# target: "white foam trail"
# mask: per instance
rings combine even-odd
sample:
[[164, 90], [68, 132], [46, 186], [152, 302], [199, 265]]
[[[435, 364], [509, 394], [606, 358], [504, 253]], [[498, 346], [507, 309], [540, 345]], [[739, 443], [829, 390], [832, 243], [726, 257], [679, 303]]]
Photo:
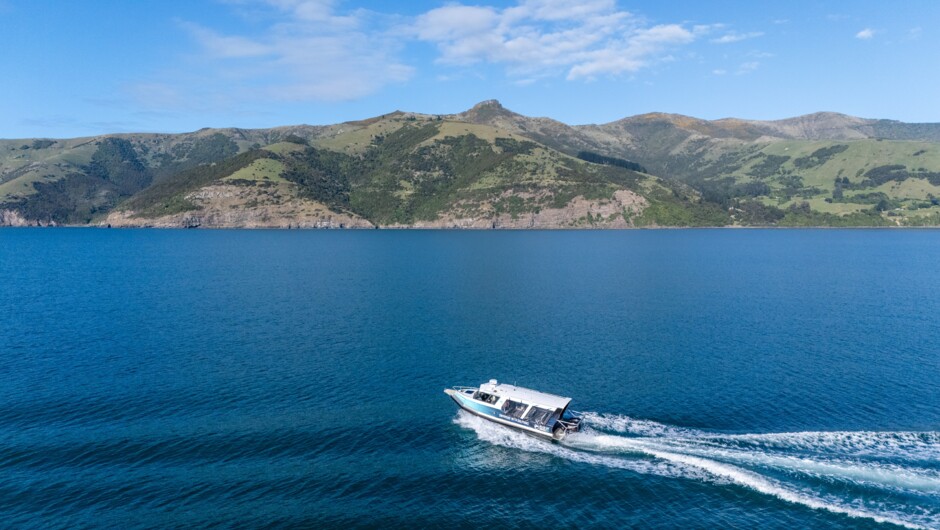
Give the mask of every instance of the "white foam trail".
[[623, 415], [608, 415], [591, 412], [583, 412], [583, 421], [594, 428], [630, 434], [638, 436], [657, 437], [692, 437], [704, 435], [703, 431], [672, 426], [649, 420], [638, 419]]
[[906, 460], [921, 460], [934, 462], [940, 460], [940, 432], [884, 432], [868, 431], [846, 432], [805, 432], [750, 434], [718, 434], [700, 430], [677, 427], [622, 415], [609, 415], [587, 412], [584, 416], [584, 422], [597, 429], [647, 437], [676, 438], [692, 438], [716, 442], [722, 444], [733, 443], [758, 446], [763, 449], [777, 448], [792, 451], [805, 451], [815, 453], [833, 453], [838, 455], [879, 458], [898, 458]]
[[[820, 478], [853, 481], [859, 484], [888, 487], [901, 491], [914, 491], [933, 495], [940, 494], [940, 474], [935, 470], [921, 469], [916, 466], [917, 461], [934, 463], [940, 460], [940, 432], [812, 432], [724, 435], [697, 430], [674, 427], [647, 420], [639, 420], [626, 416], [610, 416], [587, 412], [584, 419], [590, 425], [600, 429], [637, 435], [646, 438], [649, 444], [659, 439], [664, 444], [661, 448], [710, 458], [764, 466], [799, 472]], [[867, 458], [900, 460], [906, 462], [902, 467], [891, 463], [847, 461], [847, 458]], [[775, 455], [780, 451], [810, 453], [801, 455]]]
[[622, 469], [638, 473], [677, 478], [687, 478], [708, 479], [707, 474], [695, 471], [689, 472], [667, 462], [659, 462], [652, 460], [632, 460], [577, 451], [565, 446], [538, 439], [460, 410], [454, 421], [457, 425], [474, 431], [479, 439], [495, 445], [531, 452], [547, 454], [573, 461]]
[[694, 456], [671, 453], [663, 451], [649, 450], [649, 454], [667, 460], [691, 466], [698, 467], [714, 475], [726, 478], [735, 483], [791, 503], [799, 504], [818, 510], [824, 510], [857, 518], [867, 518], [882, 523], [889, 523], [909, 528], [918, 529], [927, 527], [890, 516], [879, 514], [826, 501], [801, 492], [794, 491], [773, 480], [731, 465], [725, 464]]
[[891, 488], [901, 492], [912, 491], [935, 495], [940, 494], [940, 476], [931, 470], [880, 464], [868, 462], [864, 463], [839, 461], [822, 461], [810, 458], [777, 455], [765, 453], [723, 449], [699, 449], [694, 447], [683, 447], [683, 452], [714, 459], [734, 461], [738, 463], [765, 466], [789, 471], [793, 471], [820, 478], [852, 481], [861, 485]]
[[[875, 511], [845, 503], [842, 499], [825, 497], [817, 492], [782, 482], [741, 466], [762, 466], [834, 481], [847, 481], [857, 484], [932, 495], [940, 494], [940, 475], [936, 471], [875, 462], [859, 462], [831, 459], [845, 449], [851, 453], [896, 459], [913, 454], [923, 457], [939, 450], [940, 433], [799, 433], [724, 435], [666, 425], [653, 421], [591, 413], [584, 413], [585, 422], [594, 428], [632, 435], [628, 436], [607, 434], [587, 427], [584, 432], [569, 436], [563, 445], [542, 441], [460, 411], [455, 422], [475, 431], [482, 440], [507, 447], [550, 454], [571, 460], [669, 477], [689, 478], [721, 483], [733, 483], [785, 501], [835, 513], [913, 528], [932, 527], [938, 523], [937, 515], [922, 511], [922, 516], [898, 512], [884, 506]], [[777, 451], [814, 451], [813, 457], [773, 454]], [[623, 458], [624, 453], [654, 457], [653, 461]], [[618, 452], [622, 457], [607, 456]]]
[[912, 461], [940, 461], [940, 432], [797, 432], [795, 433], [780, 433], [733, 435], [724, 436], [726, 440], [755, 445], [765, 448], [778, 448], [799, 451], [826, 452], [852, 456], [879, 458], [900, 458]]
[[838, 460], [825, 461], [808, 457], [781, 455], [760, 451], [721, 447], [710, 444], [701, 444], [695, 439], [632, 438], [595, 433], [586, 449], [597, 451], [626, 451], [635, 452], [639, 449], [660, 450], [698, 456], [715, 460], [774, 468], [830, 480], [847, 480], [863, 485], [893, 489], [902, 492], [912, 491], [934, 495], [940, 494], [940, 474], [936, 471], [907, 466]]

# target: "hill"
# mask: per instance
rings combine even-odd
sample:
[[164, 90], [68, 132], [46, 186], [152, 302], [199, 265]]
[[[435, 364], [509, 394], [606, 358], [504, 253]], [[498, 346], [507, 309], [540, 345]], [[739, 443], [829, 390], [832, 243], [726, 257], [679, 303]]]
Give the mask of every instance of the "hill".
[[710, 121], [672, 114], [647, 114], [600, 125], [571, 126], [551, 119], [520, 116], [491, 99], [459, 114], [438, 116], [397, 111], [370, 119], [326, 126], [299, 126], [268, 129], [207, 129], [185, 134], [127, 134], [75, 139], [0, 140], [0, 224], [225, 227], [428, 227], [527, 228], [668, 226], [837, 226], [940, 225], [940, 124], [913, 124], [822, 113], [775, 121], [727, 119]]
[[[699, 207], [700, 198], [692, 192], [679, 199], [668, 182], [615, 165], [586, 162], [498, 128], [429, 116], [396, 112], [379, 118], [319, 128], [305, 127], [274, 131], [206, 130], [186, 135], [122, 135], [67, 141], [50, 140], [42, 143], [7, 142], [2, 207], [5, 224], [97, 224], [117, 226], [374, 227], [554, 227], [655, 225], [673, 221], [674, 212], [689, 212], [688, 222], [723, 222], [723, 212], [712, 206]], [[656, 206], [644, 215], [647, 205]]]
[[884, 120], [869, 120], [831, 113], [818, 113], [791, 119], [765, 122], [730, 119], [709, 121], [673, 115], [648, 114], [598, 126], [581, 127], [616, 154], [638, 160], [652, 172], [691, 185], [710, 201], [734, 209], [742, 205], [759, 203], [772, 208], [777, 221], [767, 218], [762, 222], [780, 222], [788, 213], [792, 219], [783, 222], [801, 225], [880, 224], [937, 225], [940, 219], [936, 197], [940, 196], [940, 124], [908, 124]]
[[585, 151], [633, 161], [650, 173], [687, 185], [702, 195], [706, 201], [728, 209], [735, 225], [796, 225], [825, 226], [940, 225], [940, 208], [937, 204], [940, 164], [940, 124], [911, 124], [888, 120], [874, 120], [824, 112], [777, 121], [744, 120], [731, 118], [711, 121], [673, 114], [651, 113], [599, 125], [570, 126], [547, 118], [531, 118], [508, 111], [495, 101], [486, 101], [455, 117], [462, 120], [496, 126], [532, 137], [570, 155]]

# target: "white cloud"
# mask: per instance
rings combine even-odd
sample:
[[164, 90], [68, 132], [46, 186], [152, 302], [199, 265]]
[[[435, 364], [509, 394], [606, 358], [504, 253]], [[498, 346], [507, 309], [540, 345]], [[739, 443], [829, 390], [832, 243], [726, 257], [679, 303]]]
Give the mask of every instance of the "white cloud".
[[267, 0], [269, 4], [273, 5], [285, 11], [292, 11], [299, 20], [314, 21], [330, 21], [337, 18], [334, 14], [334, 9], [336, 4], [336, 0]]
[[722, 44], [726, 44], [738, 42], [759, 37], [765, 34], [762, 32], [758, 32], [740, 33], [732, 32], [711, 40], [712, 43]]
[[739, 65], [736, 75], [742, 75], [747, 74], [756, 70], [759, 68], [761, 63], [758, 61], [748, 61], [750, 62], [745, 62]]
[[712, 74], [718, 76], [722, 76], [727, 74], [727, 70], [723, 69], [716, 69], [712, 71]]
[[336, 14], [337, 0], [218, 0], [224, 3], [239, 7], [243, 15], [250, 18], [257, 18], [259, 14], [264, 15], [271, 14], [264, 12], [265, 8], [273, 8], [282, 13], [290, 13], [294, 20], [309, 22], [355, 23], [355, 16], [341, 16]]
[[229, 36], [221, 35], [210, 29], [188, 22], [181, 22], [180, 25], [191, 34], [203, 48], [208, 55], [218, 58], [235, 58], [258, 57], [268, 55], [274, 52], [274, 47], [239, 36]]
[[[490, 64], [502, 66], [512, 82], [523, 85], [554, 76], [576, 81], [628, 74], [687, 55], [673, 53], [695, 41], [723, 29], [724, 25], [654, 24], [617, 7], [617, 0], [518, 0], [508, 6], [450, 3], [412, 17], [353, 8], [343, 9], [343, 0], [216, 0], [246, 20], [242, 30], [222, 30], [220, 25], [182, 21], [178, 24], [196, 46], [196, 51], [182, 58], [174, 68], [130, 87], [126, 90], [147, 108], [180, 111], [196, 108], [241, 108], [243, 102], [263, 102], [273, 100], [310, 101], [341, 101], [361, 98], [412, 78], [416, 69], [401, 59], [405, 48], [419, 42], [430, 43], [437, 52], [435, 63], [470, 71], [473, 64]], [[759, 34], [730, 34], [725, 39], [753, 38]]]
[[640, 18], [617, 8], [615, 0], [592, 0], [574, 3], [567, 0], [520, 0], [516, 5], [501, 9], [488, 6], [452, 4], [431, 10], [418, 17], [413, 26], [414, 35], [420, 40], [434, 44], [439, 52], [438, 63], [460, 66], [482, 63], [503, 65], [511, 77], [523, 78], [528, 82], [536, 78], [563, 74], [569, 79], [591, 79], [597, 76], [632, 73], [658, 62], [670, 60], [669, 51], [693, 41], [713, 28], [709, 26], [697, 26], [690, 28], [680, 24], [648, 25]]
[[870, 28], [865, 28], [857, 33], [855, 36], [858, 39], [867, 40], [872, 39], [875, 35], [875, 31]]
[[432, 10], [420, 16], [416, 27], [418, 37], [423, 40], [437, 41], [456, 40], [486, 32], [498, 25], [500, 17], [496, 10], [490, 7], [454, 5]]
[[407, 81], [413, 75], [413, 68], [399, 61], [397, 54], [403, 43], [391, 33], [391, 24], [380, 15], [362, 10], [339, 13], [334, 0], [226, 0], [227, 4], [268, 23], [251, 34], [231, 34], [188, 21], [180, 22], [180, 27], [189, 34], [198, 47], [196, 54], [172, 72], [130, 88], [131, 94], [151, 108], [185, 108], [192, 105], [194, 99], [204, 100], [205, 104], [237, 106], [239, 101], [287, 100], [298, 101], [337, 101], [357, 99], [373, 93], [390, 84]]

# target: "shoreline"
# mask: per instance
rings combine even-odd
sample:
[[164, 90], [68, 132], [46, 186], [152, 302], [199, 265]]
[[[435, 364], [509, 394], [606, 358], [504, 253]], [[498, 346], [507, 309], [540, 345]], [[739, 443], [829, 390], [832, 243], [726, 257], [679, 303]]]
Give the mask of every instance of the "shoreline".
[[0, 225], [0, 229], [81, 229], [126, 230], [207, 231], [230, 231], [234, 230], [253, 231], [267, 230], [272, 231], [443, 231], [492, 232], [507, 231], [511, 232], [578, 231], [612, 232], [619, 231], [701, 230], [940, 230], [940, 225], [930, 226], [758, 226], [731, 225], [727, 226], [663, 226], [629, 227], [533, 227], [526, 228], [506, 227], [489, 228], [452, 226], [448, 227], [413, 226], [333, 227], [289, 227], [277, 226], [257, 227], [235, 226], [193, 227], [171, 226], [105, 226], [93, 224], [73, 225], [37, 225]]

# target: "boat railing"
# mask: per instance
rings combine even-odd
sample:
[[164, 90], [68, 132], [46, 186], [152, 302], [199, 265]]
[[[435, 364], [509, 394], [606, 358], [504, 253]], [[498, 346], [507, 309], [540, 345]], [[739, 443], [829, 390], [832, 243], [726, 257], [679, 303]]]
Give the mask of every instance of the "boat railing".
[[577, 431], [579, 427], [582, 420], [579, 412], [575, 411], [567, 411], [576, 416], [569, 418], [560, 418], [555, 421], [568, 431]]
[[452, 388], [457, 391], [461, 392], [465, 390], [477, 390], [477, 387], [465, 386], [453, 386]]

